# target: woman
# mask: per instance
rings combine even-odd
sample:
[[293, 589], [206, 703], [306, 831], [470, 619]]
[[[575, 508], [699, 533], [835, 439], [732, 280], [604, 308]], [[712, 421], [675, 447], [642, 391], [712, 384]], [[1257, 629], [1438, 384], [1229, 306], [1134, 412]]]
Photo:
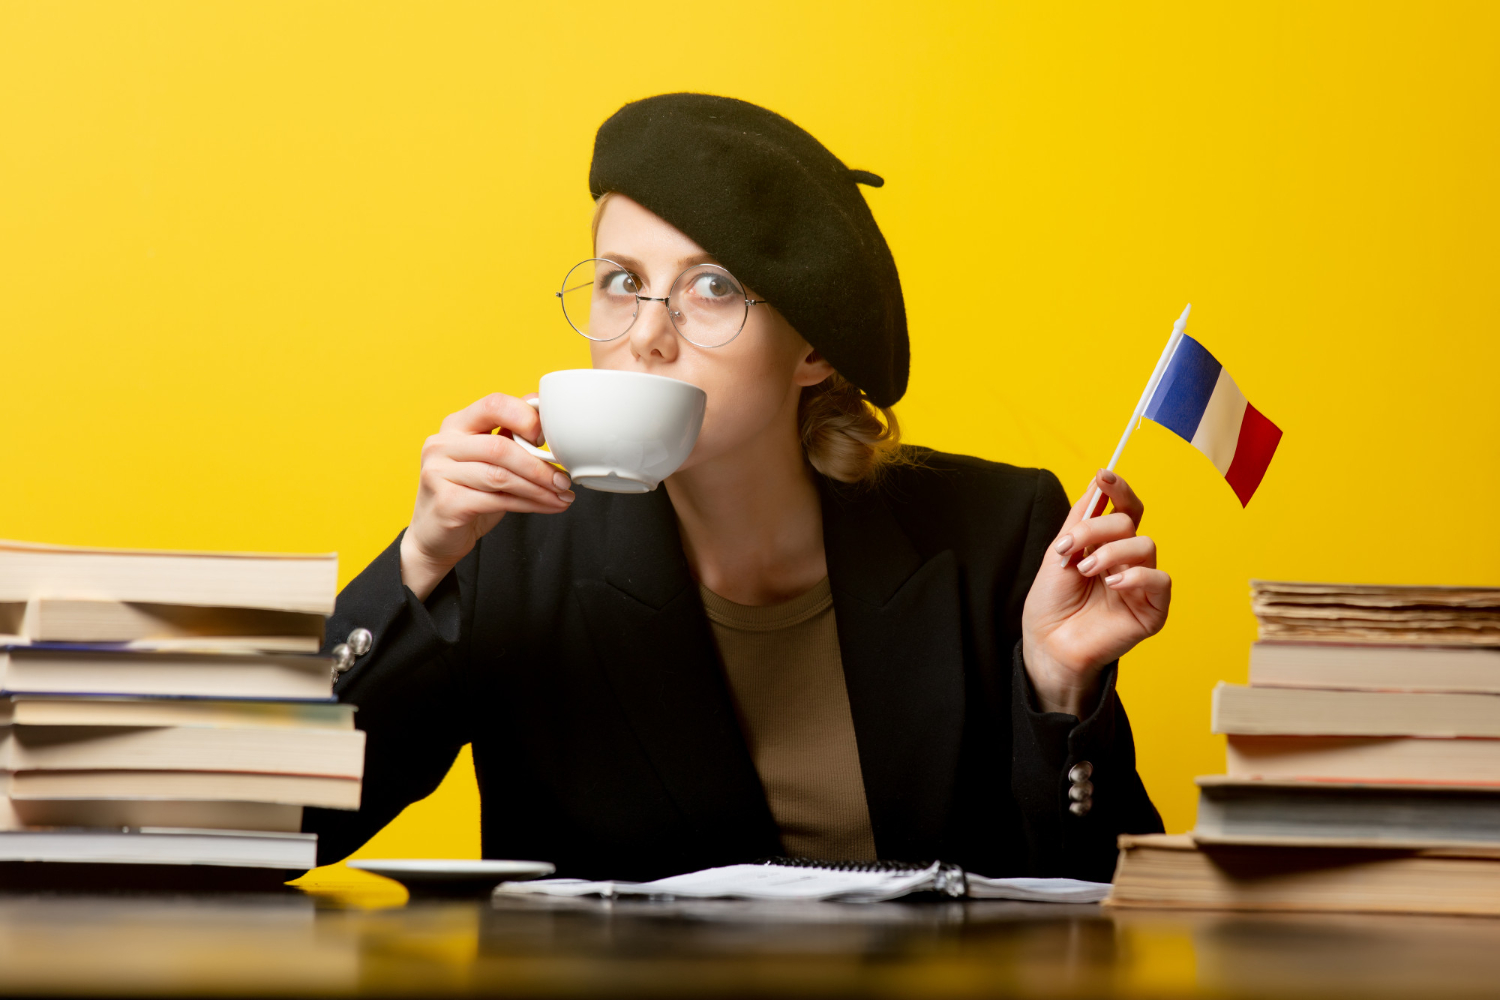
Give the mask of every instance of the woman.
[[[1116, 510], [1086, 522], [1050, 473], [898, 446], [892, 406], [905, 389], [908, 357], [904, 308], [894, 261], [856, 185], [883, 182], [847, 167], [797, 126], [753, 104], [680, 93], [627, 104], [599, 129], [592, 168], [597, 279], [638, 306], [620, 329], [589, 329], [593, 366], [666, 375], [706, 389], [708, 412], [692, 455], [658, 492], [635, 497], [572, 490], [565, 474], [527, 454], [510, 438], [540, 439], [539, 417], [525, 401], [496, 393], [450, 416], [425, 444], [415, 513], [407, 530], [342, 593], [328, 631], [348, 669], [337, 683], [368, 735], [363, 807], [356, 813], [309, 810], [324, 862], [342, 857], [439, 782], [464, 744], [471, 743], [482, 796], [484, 856], [552, 859], [562, 876], [643, 879], [770, 855], [949, 860], [981, 874], [1111, 877], [1117, 834], [1162, 829], [1136, 772], [1130, 728], [1114, 690], [1117, 658], [1164, 625], [1171, 589], [1149, 538], [1135, 534], [1143, 506], [1123, 480], [1102, 471], [1095, 480]], [[683, 294], [743, 298], [737, 322], [707, 334], [679, 329]]]

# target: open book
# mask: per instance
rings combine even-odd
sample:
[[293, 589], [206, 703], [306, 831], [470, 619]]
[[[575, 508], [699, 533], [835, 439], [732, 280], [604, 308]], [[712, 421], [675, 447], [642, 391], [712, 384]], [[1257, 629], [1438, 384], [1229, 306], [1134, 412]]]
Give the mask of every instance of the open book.
[[937, 862], [925, 865], [894, 862], [832, 862], [781, 858], [756, 863], [723, 866], [647, 882], [591, 881], [565, 878], [503, 883], [494, 890], [497, 895], [599, 896], [608, 898], [630, 896], [857, 902], [878, 902], [926, 892], [948, 896], [1045, 902], [1094, 903], [1108, 896], [1111, 885], [1064, 878], [987, 878], [966, 873], [956, 866]]

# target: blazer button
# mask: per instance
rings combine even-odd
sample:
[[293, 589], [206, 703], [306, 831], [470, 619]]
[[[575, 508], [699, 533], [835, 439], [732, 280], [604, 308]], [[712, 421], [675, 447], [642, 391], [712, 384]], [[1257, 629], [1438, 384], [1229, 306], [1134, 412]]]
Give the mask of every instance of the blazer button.
[[1073, 815], [1081, 817], [1087, 814], [1091, 808], [1091, 801], [1086, 800], [1072, 802], [1069, 807], [1069, 810]]
[[333, 672], [335, 677], [347, 671], [354, 663], [356, 655], [348, 643], [339, 643], [330, 652], [334, 659]]
[[1082, 782], [1071, 786], [1069, 792], [1069, 799], [1074, 802], [1090, 802], [1093, 789], [1092, 783], [1088, 782]]
[[370, 630], [361, 627], [355, 629], [349, 633], [346, 642], [356, 657], [365, 655], [371, 649], [373, 642], [373, 636]]
[[1088, 780], [1092, 775], [1094, 769], [1092, 764], [1087, 761], [1082, 761], [1072, 767], [1068, 773], [1068, 777], [1071, 783], [1077, 784]]

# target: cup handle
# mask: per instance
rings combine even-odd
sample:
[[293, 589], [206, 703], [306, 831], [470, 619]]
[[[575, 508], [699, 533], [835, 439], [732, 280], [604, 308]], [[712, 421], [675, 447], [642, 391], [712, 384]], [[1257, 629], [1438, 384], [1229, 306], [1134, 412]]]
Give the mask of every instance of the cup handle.
[[[528, 453], [547, 462], [555, 465], [566, 470], [559, 460], [551, 453], [527, 442], [512, 433], [512, 439]], [[540, 403], [538, 398], [522, 400], [535, 409], [539, 409]]]

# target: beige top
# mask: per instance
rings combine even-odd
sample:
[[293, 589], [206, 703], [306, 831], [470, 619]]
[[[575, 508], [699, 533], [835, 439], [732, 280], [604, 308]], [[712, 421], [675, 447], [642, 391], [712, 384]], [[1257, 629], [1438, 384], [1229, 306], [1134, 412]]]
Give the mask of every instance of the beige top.
[[757, 607], [735, 604], [700, 586], [701, 597], [714, 634], [742, 729], [781, 835], [783, 851], [790, 856], [871, 861], [877, 857], [860, 767], [856, 737], [843, 673], [829, 582], [826, 578], [809, 592], [783, 604]]

